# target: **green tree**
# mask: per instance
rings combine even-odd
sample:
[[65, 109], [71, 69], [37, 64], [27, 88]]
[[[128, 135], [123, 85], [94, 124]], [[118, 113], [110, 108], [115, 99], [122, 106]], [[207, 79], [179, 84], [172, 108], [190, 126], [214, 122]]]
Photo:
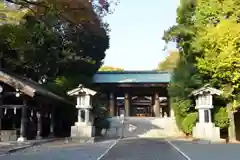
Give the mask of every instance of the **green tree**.
[[25, 9], [19, 9], [19, 10], [7, 8], [2, 1], [1, 3], [0, 1], [0, 24], [13, 23], [13, 24], [18, 23], [27, 12], [27, 10]]
[[[24, 17], [25, 21], [18, 25], [12, 25], [8, 24], [0, 26], [2, 44], [6, 48], [0, 53], [3, 53], [2, 60], [5, 64], [2, 64], [3, 67], [14, 72], [24, 75], [36, 81], [40, 80], [43, 78], [47, 78], [49, 83], [53, 83], [67, 89], [74, 87], [80, 83], [86, 84], [92, 76], [98, 69], [102, 65], [102, 61], [105, 56], [105, 52], [109, 44], [108, 29], [101, 21], [95, 13], [95, 19], [98, 19], [100, 23], [89, 24], [85, 21], [81, 22], [82, 27], [80, 28], [73, 23], [69, 23], [66, 19], [59, 18], [60, 13], [50, 10], [42, 16], [38, 13], [34, 14], [30, 12]], [[37, 11], [39, 6], [35, 6], [35, 10]], [[100, 34], [96, 33], [96, 28]]]
[[179, 63], [179, 52], [177, 51], [172, 51], [174, 52], [170, 52], [169, 56], [167, 56], [165, 60], [159, 63], [157, 69], [155, 70], [164, 71], [173, 71], [177, 66], [178, 61]]
[[170, 27], [165, 33], [163, 39], [167, 42], [172, 41], [177, 43], [177, 47], [179, 51], [179, 60], [176, 67], [173, 72], [172, 80], [168, 88], [169, 95], [171, 98], [170, 105], [173, 107], [178, 127], [186, 134], [190, 134], [192, 130], [192, 126], [196, 123], [195, 122], [194, 118], [189, 118], [188, 113], [192, 117], [197, 114], [191, 114], [191, 113], [195, 112], [193, 100], [189, 99], [189, 95], [193, 90], [198, 88], [205, 83], [204, 79], [197, 69], [195, 65], [196, 61], [196, 54], [193, 49], [192, 44], [196, 36], [196, 29], [194, 25], [194, 21], [195, 5], [194, 1], [189, 1], [181, 0], [180, 5], [177, 10], [177, 25]]
[[115, 71], [124, 71], [124, 69], [110, 66], [103, 66], [98, 70], [101, 71], [110, 71], [108, 72]]
[[[1, 67], [5, 69], [34, 80], [43, 83], [52, 91], [66, 97], [66, 91], [67, 91], [75, 87], [80, 83], [87, 85], [91, 82], [91, 78], [100, 67], [105, 56], [105, 52], [109, 45], [108, 24], [102, 21], [102, 13], [93, 11], [96, 9], [91, 4], [87, 3], [88, 7], [83, 4], [67, 4], [63, 1], [44, 1], [10, 0], [8, 1], [19, 5], [19, 7], [25, 8], [27, 13], [23, 15], [23, 19], [19, 18], [19, 23], [6, 23], [0, 26], [0, 53]], [[74, 107], [59, 106], [59, 113], [57, 114], [61, 120], [72, 122], [75, 116]], [[13, 10], [14, 14], [19, 12]], [[74, 6], [79, 7], [74, 9]]]
[[[235, 129], [234, 118], [233, 114], [237, 107], [239, 107], [240, 103], [238, 96], [240, 92], [240, 71], [239, 34], [240, 30], [239, 27], [240, 5], [239, 1], [235, 0], [215, 1], [209, 1], [199, 0], [197, 4], [196, 21], [196, 26], [199, 28], [197, 33], [199, 38], [195, 40], [194, 47], [196, 48], [197, 52], [201, 52], [201, 57], [199, 57], [196, 65], [201, 73], [211, 78], [212, 84], [220, 88], [224, 91], [224, 97], [227, 101], [228, 105], [228, 110], [230, 122], [229, 133], [229, 140], [235, 140]], [[211, 9], [210, 11], [209, 6]]]
[[[202, 0], [196, 1], [186, 1], [182, 0], [178, 9], [177, 24], [169, 29], [165, 34], [164, 39], [166, 42], [171, 41], [177, 42], [177, 46], [180, 52], [180, 60], [173, 74], [172, 82], [170, 83], [169, 92], [172, 99], [171, 101], [174, 106], [178, 125], [184, 130], [184, 128], [189, 128], [183, 122], [187, 115], [194, 112], [194, 110], [189, 103], [185, 103], [189, 100], [188, 94], [194, 89], [196, 89], [209, 82], [213, 86], [222, 89], [224, 92], [223, 103], [215, 100], [214, 103], [215, 107], [214, 112], [214, 120], [219, 127], [224, 128], [228, 127], [228, 120], [226, 120], [226, 112], [227, 110], [222, 107], [226, 107], [226, 102], [231, 109], [238, 106], [239, 88], [239, 51], [238, 46], [239, 36], [239, 11], [240, 3], [236, 0], [231, 0], [219, 1], [215, 0], [211, 1]], [[233, 111], [229, 111], [230, 126], [234, 126], [233, 121]], [[176, 106], [182, 106], [183, 110]], [[183, 107], [184, 103], [188, 106]]]

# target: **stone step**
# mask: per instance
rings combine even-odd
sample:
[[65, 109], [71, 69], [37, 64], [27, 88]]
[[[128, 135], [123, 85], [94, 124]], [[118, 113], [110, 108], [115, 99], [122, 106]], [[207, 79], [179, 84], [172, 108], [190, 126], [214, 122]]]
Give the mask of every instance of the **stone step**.
[[74, 137], [69, 138], [71, 139], [66, 140], [66, 143], [70, 142], [68, 141], [72, 142], [87, 143], [93, 143], [97, 140], [96, 139], [95, 137], [80, 137], [82, 138]]

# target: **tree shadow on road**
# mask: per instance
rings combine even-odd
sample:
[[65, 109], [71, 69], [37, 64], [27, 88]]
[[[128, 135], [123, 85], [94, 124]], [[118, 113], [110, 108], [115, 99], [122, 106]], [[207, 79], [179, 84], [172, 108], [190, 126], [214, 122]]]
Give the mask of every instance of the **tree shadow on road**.
[[152, 123], [152, 119], [153, 120], [155, 119], [150, 117], [145, 118], [139, 117], [127, 117], [124, 123], [124, 124], [123, 138], [129, 138], [138, 137], [147, 133], [154, 130], [158, 130], [160, 131], [165, 129], [160, 127]]

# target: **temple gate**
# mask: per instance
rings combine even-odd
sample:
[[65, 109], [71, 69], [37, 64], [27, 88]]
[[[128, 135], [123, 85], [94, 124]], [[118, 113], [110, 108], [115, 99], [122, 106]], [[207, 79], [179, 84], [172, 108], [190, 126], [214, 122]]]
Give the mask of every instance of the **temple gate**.
[[168, 102], [169, 100], [167, 91], [167, 87], [170, 81], [171, 73], [167, 72], [147, 71], [125, 71], [121, 72], [115, 71], [113, 72], [98, 72], [94, 75], [93, 80], [95, 86], [101, 93], [105, 93], [108, 97], [109, 115], [113, 117], [114, 116], [120, 116], [121, 109], [125, 111], [125, 116], [134, 116], [157, 117], [171, 116], [171, 109]]

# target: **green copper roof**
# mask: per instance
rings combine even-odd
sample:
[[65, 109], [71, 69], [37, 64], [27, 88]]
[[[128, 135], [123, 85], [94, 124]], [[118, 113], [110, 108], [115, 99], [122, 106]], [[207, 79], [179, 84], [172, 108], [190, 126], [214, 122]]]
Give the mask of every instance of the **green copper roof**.
[[107, 72], [101, 71], [99, 72], [98, 72], [94, 75], [93, 80], [94, 83], [169, 83], [171, 78], [171, 72], [166, 72], [148, 71], [127, 71], [119, 72], [121, 71], [111, 72]]

